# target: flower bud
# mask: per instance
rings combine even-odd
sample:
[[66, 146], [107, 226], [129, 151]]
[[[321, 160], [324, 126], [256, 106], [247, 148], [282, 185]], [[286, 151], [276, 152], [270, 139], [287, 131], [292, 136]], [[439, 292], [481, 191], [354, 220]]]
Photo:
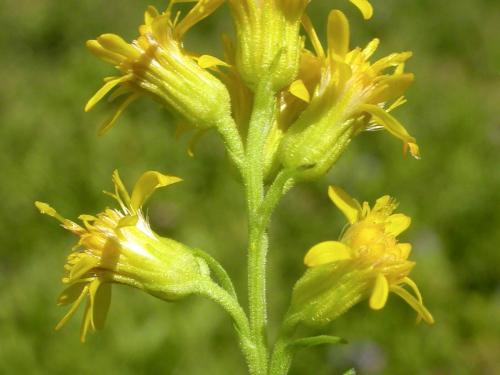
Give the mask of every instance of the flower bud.
[[[290, 84], [295, 78], [299, 69], [299, 59], [305, 41], [299, 34], [301, 22], [306, 8], [310, 0], [270, 0], [266, 1], [248, 0], [228, 0], [235, 22], [237, 38], [237, 66], [246, 83], [255, 90], [259, 81], [272, 70], [274, 90], [279, 90]], [[350, 0], [361, 12], [366, 20], [372, 16], [373, 10], [368, 0]], [[219, 3], [222, 0], [205, 0], [206, 4]]]
[[300, 52], [303, 46], [303, 40], [299, 34], [301, 18], [308, 1], [304, 0], [285, 1], [281, 0], [258, 1], [252, 0], [229, 0], [236, 28], [237, 40], [236, 58], [238, 70], [247, 84], [255, 90], [260, 80], [272, 70], [272, 80], [274, 89], [278, 90], [290, 84], [294, 79], [298, 71]]

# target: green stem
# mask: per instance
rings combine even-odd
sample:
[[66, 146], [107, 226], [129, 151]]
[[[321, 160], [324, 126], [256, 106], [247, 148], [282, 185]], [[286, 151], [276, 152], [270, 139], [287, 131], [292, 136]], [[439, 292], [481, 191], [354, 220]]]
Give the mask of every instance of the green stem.
[[245, 153], [243, 144], [236, 124], [234, 120], [231, 116], [227, 116], [220, 119], [217, 125], [217, 129], [219, 133], [222, 137], [225, 147], [228, 152], [230, 158], [234, 163], [239, 170], [243, 172], [245, 157]]
[[285, 318], [282, 324], [279, 335], [274, 345], [270, 361], [269, 370], [269, 375], [286, 375], [288, 372], [292, 362], [293, 357], [293, 353], [290, 349], [289, 345], [297, 326], [295, 322], [291, 323]]
[[258, 362], [256, 349], [252, 339], [249, 323], [244, 311], [238, 303], [236, 299], [225, 290], [213, 282], [209, 281], [197, 284], [197, 294], [208, 298], [223, 307], [224, 309], [232, 318], [239, 336], [239, 341], [240, 347], [245, 357], [248, 366], [252, 375], [260, 375], [259, 369], [256, 366]]
[[221, 287], [225, 290], [233, 297], [237, 300], [237, 294], [231, 279], [225, 270], [220, 263], [207, 253], [199, 249], [194, 248], [193, 251], [195, 255], [203, 259], [207, 264], [215, 277], [220, 284]]
[[347, 343], [347, 341], [341, 337], [328, 335], [321, 335], [295, 339], [292, 340], [292, 336], [295, 329], [291, 327], [291, 330], [282, 333], [276, 343], [273, 352], [270, 365], [269, 375], [286, 375], [288, 372], [292, 362], [295, 352], [299, 350], [314, 347], [320, 345], [334, 345]]
[[294, 186], [295, 182], [294, 177], [296, 173], [293, 171], [285, 170], [281, 170], [278, 174], [273, 182], [267, 191], [267, 192], [260, 208], [260, 215], [263, 222], [269, 223], [272, 214], [277, 205], [282, 197]]
[[292, 353], [288, 347], [289, 341], [284, 338], [279, 338], [276, 342], [274, 346], [273, 353], [270, 362], [269, 375], [286, 375], [288, 372], [292, 362], [293, 357]]
[[257, 363], [258, 375], [267, 375], [267, 363], [268, 359], [266, 326], [267, 320], [265, 276], [268, 239], [266, 231], [267, 221], [263, 220], [260, 210], [264, 197], [263, 166], [264, 156], [263, 152], [268, 133], [273, 121], [276, 104], [275, 94], [272, 88], [270, 80], [264, 79], [259, 85], [255, 94], [253, 111], [250, 121], [247, 140], [246, 163], [244, 177], [246, 190], [249, 232], [248, 257], [248, 290], [250, 325], [252, 338], [258, 353]]

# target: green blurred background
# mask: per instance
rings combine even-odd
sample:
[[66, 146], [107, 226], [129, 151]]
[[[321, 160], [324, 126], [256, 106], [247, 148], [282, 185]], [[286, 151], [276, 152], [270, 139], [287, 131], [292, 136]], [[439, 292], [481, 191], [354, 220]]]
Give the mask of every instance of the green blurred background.
[[[228, 268], [244, 298], [246, 224], [241, 186], [229, 170], [220, 141], [213, 133], [202, 140], [193, 159], [186, 154], [187, 136], [175, 141], [173, 121], [166, 112], [146, 99], [134, 104], [105, 138], [96, 137], [97, 125], [109, 115], [110, 107], [102, 104], [91, 114], [83, 114], [83, 104], [113, 69], [92, 57], [84, 47], [84, 41], [105, 32], [115, 32], [130, 40], [135, 36], [146, 3], [142, 1], [96, 1], [4, 0], [0, 6], [1, 25], [0, 152], [0, 223], [0, 374], [245, 374], [245, 369], [228, 319], [217, 306], [196, 297], [171, 305], [124, 287], [115, 287], [107, 329], [94, 335], [83, 345], [78, 342], [80, 314], [57, 334], [52, 328], [65, 311], [54, 304], [61, 287], [62, 265], [75, 239], [47, 217], [40, 216], [32, 204], [36, 199], [50, 202], [68, 217], [75, 218], [81, 213], [94, 213], [112, 202], [100, 192], [111, 187], [110, 174], [117, 167], [129, 185], [146, 169], [155, 169], [184, 177], [185, 182], [156, 194], [149, 207], [152, 225], [160, 233], [211, 252]], [[499, 374], [500, 332], [500, 230], [500, 117], [500, 1], [373, 0], [376, 16], [366, 23], [347, 1], [313, 1], [309, 11], [323, 36], [327, 11], [334, 5], [346, 11], [352, 23], [353, 44], [363, 45], [376, 35], [383, 40], [379, 54], [408, 49], [415, 51], [407, 69], [416, 73], [417, 81], [408, 93], [409, 102], [396, 113], [421, 145], [422, 161], [401, 158], [401, 143], [381, 132], [358, 136], [333, 171], [319, 182], [297, 186], [284, 200], [277, 210], [271, 229], [271, 251], [269, 263], [269, 294], [272, 334], [288, 304], [291, 286], [304, 270], [302, 260], [305, 250], [318, 241], [336, 238], [344, 224], [341, 215], [327, 200], [326, 187], [335, 182], [359, 198], [372, 201], [386, 192], [400, 199], [400, 210], [413, 216], [413, 224], [401, 239], [412, 242], [417, 266], [413, 274], [437, 323], [432, 327], [415, 324], [415, 313], [394, 295], [382, 312], [371, 312], [363, 302], [326, 331], [347, 338], [351, 344], [340, 347], [322, 347], [298, 353], [290, 374], [339, 374], [353, 366], [361, 374]], [[224, 8], [192, 30], [186, 43], [191, 50], [220, 54], [219, 32], [232, 30], [228, 12]], [[167, 2], [153, 1], [161, 8]]]

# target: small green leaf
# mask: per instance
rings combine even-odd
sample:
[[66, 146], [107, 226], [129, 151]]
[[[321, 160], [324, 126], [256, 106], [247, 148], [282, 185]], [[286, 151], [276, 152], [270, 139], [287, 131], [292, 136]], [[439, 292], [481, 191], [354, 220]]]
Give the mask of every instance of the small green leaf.
[[316, 336], [303, 338], [295, 340], [288, 345], [288, 348], [293, 351], [296, 351], [301, 349], [319, 345], [323, 345], [327, 344], [331, 345], [336, 344], [346, 344], [347, 342], [346, 340], [340, 337], [335, 336], [323, 335], [319, 335], [321, 336]]
[[356, 375], [356, 372], [354, 368], [352, 368], [350, 369], [343, 374], [344, 375]]

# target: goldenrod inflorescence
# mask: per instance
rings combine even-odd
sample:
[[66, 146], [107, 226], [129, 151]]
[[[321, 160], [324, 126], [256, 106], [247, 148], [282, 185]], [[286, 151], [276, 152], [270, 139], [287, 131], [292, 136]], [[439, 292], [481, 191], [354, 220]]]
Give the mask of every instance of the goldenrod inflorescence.
[[[376, 37], [363, 48], [351, 46], [349, 21], [341, 10], [333, 10], [328, 14], [326, 44], [322, 44], [308, 15], [309, 0], [171, 0], [167, 8], [161, 12], [151, 6], [147, 8], [137, 37], [129, 43], [116, 34], [105, 34], [87, 42], [88, 49], [100, 59], [114, 66], [120, 73], [104, 79], [105, 83], [86, 104], [85, 111], [90, 110], [106, 96], [119, 102], [116, 110], [100, 129], [101, 135], [112, 126], [128, 105], [140, 97], [152, 98], [177, 117], [181, 129], [198, 128], [196, 138], [209, 129], [215, 129], [223, 139], [225, 148], [245, 187], [248, 224], [248, 313], [241, 307], [235, 288], [223, 267], [206, 252], [158, 235], [151, 228], [142, 207], [155, 189], [179, 182], [179, 178], [149, 171], [140, 176], [130, 195], [117, 172], [113, 173], [114, 192], [109, 194], [119, 203], [120, 209], [107, 209], [96, 215], [80, 215], [82, 225], [64, 218], [46, 203], [35, 202], [40, 211], [59, 220], [63, 227], [79, 237], [65, 264], [63, 282], [67, 286], [59, 298], [59, 304], [72, 306], [56, 328], [61, 328], [86, 299], [81, 332], [83, 342], [88, 332], [102, 327], [109, 308], [112, 283], [132, 286], [169, 302], [193, 294], [206, 297], [221, 305], [234, 321], [240, 345], [252, 375], [286, 375], [296, 348], [341, 342], [341, 338], [323, 335], [296, 339], [296, 329], [299, 324], [322, 326], [334, 320], [360, 301], [367, 299], [371, 309], [380, 310], [384, 307], [391, 292], [405, 300], [426, 323], [435, 321], [424, 305], [419, 289], [409, 275], [416, 263], [409, 260], [411, 244], [398, 242], [397, 237], [411, 224], [408, 216], [395, 212], [397, 201], [385, 194], [372, 207], [365, 201], [362, 205], [337, 186], [330, 186], [329, 196], [349, 222], [338, 240], [318, 243], [307, 252], [304, 259], [307, 270], [294, 286], [291, 304], [272, 351], [269, 347], [267, 334], [266, 281], [267, 230], [273, 211], [284, 194], [298, 182], [319, 179], [333, 167], [353, 139], [361, 132], [384, 129], [403, 143], [403, 151], [419, 159], [419, 148], [415, 139], [395, 117], [392, 112], [407, 101], [404, 96], [415, 77], [404, 69], [411, 52], [394, 53], [372, 60], [380, 41]], [[224, 56], [220, 58], [186, 50], [184, 36], [192, 28], [226, 3], [234, 22], [235, 36], [222, 35]], [[349, 0], [367, 20], [373, 16], [373, 8], [368, 0]], [[195, 3], [184, 16], [174, 10], [176, 3]]]

